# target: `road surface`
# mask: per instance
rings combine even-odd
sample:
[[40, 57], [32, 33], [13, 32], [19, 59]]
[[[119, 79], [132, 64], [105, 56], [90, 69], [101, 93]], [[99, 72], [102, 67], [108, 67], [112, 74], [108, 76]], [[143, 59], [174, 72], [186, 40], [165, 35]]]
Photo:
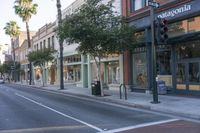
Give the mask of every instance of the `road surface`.
[[[82, 98], [75, 96], [48, 91], [29, 87], [11, 84], [4, 84], [0, 86], [0, 133], [81, 133], [111, 132], [130, 133], [156, 133], [150, 131], [155, 131], [157, 133], [161, 133], [162, 130], [167, 129], [173, 130], [177, 133], [185, 133], [182, 131], [189, 131], [186, 133], [200, 133], [198, 132], [189, 132], [194, 128], [199, 130], [200, 125], [197, 123], [179, 120], [175, 117], [171, 117], [143, 110], [136, 109], [123, 107], [98, 101], [92, 99]], [[183, 130], [179, 131], [176, 129], [184, 127]], [[174, 133], [172, 132], [166, 132], [169, 133]]]

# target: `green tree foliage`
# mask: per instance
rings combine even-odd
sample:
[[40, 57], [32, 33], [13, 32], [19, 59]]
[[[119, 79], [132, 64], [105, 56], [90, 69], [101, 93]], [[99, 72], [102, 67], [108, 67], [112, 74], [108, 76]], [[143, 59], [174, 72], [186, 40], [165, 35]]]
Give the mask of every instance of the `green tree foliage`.
[[112, 1], [108, 2], [108, 4], [103, 4], [99, 3], [103, 0], [87, 0], [85, 4], [75, 13], [69, 16], [67, 16], [63, 23], [63, 25], [60, 29], [58, 34], [63, 40], [65, 39], [70, 42], [76, 42], [80, 44], [78, 48], [79, 52], [83, 54], [89, 54], [96, 57], [100, 56], [102, 57], [107, 55], [108, 54], [112, 53], [121, 52], [125, 50], [129, 50], [133, 48], [136, 41], [134, 35], [135, 31], [133, 27], [129, 27], [126, 22], [126, 20], [122, 17], [117, 15], [113, 10]]
[[26, 23], [27, 37], [28, 43], [29, 49], [31, 45], [30, 37], [29, 24], [29, 22], [30, 20], [33, 14], [34, 16], [37, 12], [37, 9], [38, 5], [37, 4], [33, 4], [33, 0], [15, 0], [15, 4], [14, 6], [15, 12], [21, 19], [22, 17], [22, 21]]
[[[22, 21], [25, 22], [26, 26], [27, 35], [28, 47], [29, 48], [31, 48], [31, 42], [30, 35], [29, 26], [29, 22], [33, 14], [34, 16], [37, 12], [37, 9], [38, 5], [33, 3], [33, 0], [15, 0], [15, 4], [14, 6], [15, 12], [21, 19], [22, 17]], [[29, 83], [31, 86], [32, 80], [32, 69], [31, 64], [30, 67], [30, 79]], [[28, 63], [30, 64], [32, 63]]]
[[68, 43], [74, 42], [79, 43], [78, 50], [81, 54], [88, 54], [92, 56], [95, 60], [98, 70], [98, 78], [101, 82], [100, 75], [100, 69], [101, 71], [100, 64], [102, 59], [110, 54], [115, 53], [121, 53], [126, 50], [130, 50], [134, 48], [135, 40], [134, 34], [135, 32], [134, 28], [128, 26], [125, 19], [121, 16], [116, 13], [113, 9], [113, 0], [110, 1], [106, 4], [101, 3], [103, 0], [86, 0], [86, 3], [75, 13], [66, 17], [61, 28], [57, 31], [60, 38], [65, 39]]
[[[8, 62], [4, 62], [1, 66], [0, 64], [0, 69], [1, 77], [5, 75], [6, 74], [8, 74], [9, 77], [10, 75], [11, 74], [13, 70], [10, 68], [12, 68], [14, 63], [12, 62], [14, 61], [6, 61]], [[15, 65], [15, 70], [18, 71], [20, 70], [20, 63], [19, 62], [15, 62], [16, 66]]]
[[44, 77], [45, 78], [44, 74], [45, 76], [44, 70], [45, 64], [53, 60], [54, 59], [54, 55], [53, 54], [57, 51], [49, 48], [44, 48], [46, 49], [42, 49], [37, 51], [33, 51], [28, 54], [28, 60], [31, 62], [33, 62], [34, 66], [38, 66], [42, 69], [43, 73], [42, 76], [43, 74], [42, 78], [43, 82], [43, 87], [44, 85], [44, 79], [45, 81]]
[[11, 40], [12, 39], [16, 37], [19, 36], [20, 32], [20, 28], [17, 23], [18, 22], [13, 21], [9, 21], [8, 23], [7, 21], [5, 28], [4, 26], [5, 34], [10, 36]]
[[57, 51], [52, 49], [46, 48], [44, 49], [42, 49], [37, 51], [33, 51], [28, 54], [28, 59], [31, 63], [32, 61], [35, 67], [36, 66], [42, 67], [46, 64], [45, 63], [52, 61], [54, 59], [54, 55], [53, 54]]
[[[4, 26], [5, 34], [10, 36], [11, 40], [12, 49], [13, 51], [12, 50], [13, 56], [13, 66], [16, 66], [15, 61], [15, 50], [13, 42], [13, 38], [14, 39], [19, 36], [20, 32], [20, 28], [16, 22], [14, 21], [9, 21], [8, 23], [7, 21], [5, 28]], [[13, 75], [15, 82], [16, 80], [16, 69], [14, 69], [14, 71]]]

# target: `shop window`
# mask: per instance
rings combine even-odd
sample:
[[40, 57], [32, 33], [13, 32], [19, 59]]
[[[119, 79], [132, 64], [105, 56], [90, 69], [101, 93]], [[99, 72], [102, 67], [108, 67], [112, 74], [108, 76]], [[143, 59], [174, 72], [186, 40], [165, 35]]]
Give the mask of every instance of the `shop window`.
[[120, 82], [120, 73], [119, 62], [109, 62], [108, 65], [108, 70], [107, 68], [108, 72], [108, 83], [111, 84], [119, 84]]
[[157, 73], [160, 75], [170, 75], [171, 74], [171, 70], [170, 67], [171, 69], [170, 65], [171, 53], [170, 51], [161, 51], [163, 52], [158, 52], [157, 55]]
[[177, 83], [184, 83], [186, 81], [185, 74], [185, 65], [183, 64], [178, 64], [177, 69], [176, 78], [177, 76]]
[[169, 29], [168, 34], [171, 38], [172, 37], [184, 34], [185, 30], [183, 26], [183, 22], [181, 21], [179, 22], [177, 22], [169, 25], [168, 28]]
[[64, 80], [67, 81], [68, 79], [68, 71], [67, 66], [64, 66]]
[[134, 87], [140, 88], [143, 89], [147, 88], [147, 63], [146, 52], [142, 53], [139, 53], [133, 54], [133, 81]]
[[200, 31], [200, 16], [196, 16], [198, 17], [191, 18], [184, 20], [169, 24], [168, 27], [169, 31], [168, 32], [169, 37], [173, 37], [177, 36], [182, 35], [193, 32], [197, 32]]
[[142, 8], [146, 6], [147, 6], [148, 0], [130, 0], [130, 4], [131, 8], [130, 6], [131, 12], [133, 12]]
[[74, 56], [69, 56], [65, 58], [65, 60], [68, 64], [69, 63], [81, 62], [81, 56], [79, 55], [72, 55]]
[[[176, 48], [177, 58], [178, 60], [192, 58], [200, 58], [200, 51], [199, 53], [200, 49], [200, 41], [192, 41], [194, 42], [190, 42], [178, 45]], [[188, 44], [190, 45], [187, 45]]]
[[199, 63], [189, 63], [189, 81], [192, 82], [199, 82]]
[[195, 27], [196, 29], [195, 24], [195, 18], [190, 18], [192, 19], [188, 19], [188, 32], [195, 32]]

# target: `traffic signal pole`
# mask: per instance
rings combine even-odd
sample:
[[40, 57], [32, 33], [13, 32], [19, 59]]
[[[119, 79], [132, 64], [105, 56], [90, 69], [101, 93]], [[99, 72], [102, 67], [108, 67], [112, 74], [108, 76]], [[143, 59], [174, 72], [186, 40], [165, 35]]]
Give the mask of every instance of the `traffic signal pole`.
[[[155, 41], [155, 21], [154, 8], [155, 8], [154, 6], [150, 6], [150, 10], [151, 22], [151, 42], [152, 42], [151, 46], [152, 44], [151, 49], [151, 53], [152, 57], [151, 55], [152, 69], [152, 85], [153, 97], [153, 101], [151, 103], [157, 104], [161, 102], [158, 101], [158, 92], [157, 88], [156, 73], [156, 56]], [[151, 2], [155, 2], [153, 1], [148, 1]]]

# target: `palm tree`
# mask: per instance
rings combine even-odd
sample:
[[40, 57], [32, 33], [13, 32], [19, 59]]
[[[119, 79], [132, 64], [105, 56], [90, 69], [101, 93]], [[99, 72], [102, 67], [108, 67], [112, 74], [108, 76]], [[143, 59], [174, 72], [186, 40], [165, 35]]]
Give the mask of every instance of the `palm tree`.
[[[38, 6], [37, 4], [33, 4], [33, 0], [15, 0], [15, 4], [14, 6], [15, 12], [21, 19], [22, 17], [23, 22], [27, 23], [26, 24], [27, 35], [28, 47], [30, 51], [31, 45], [30, 35], [29, 26], [29, 22], [33, 14], [34, 16], [37, 12], [37, 8]], [[30, 77], [29, 83], [31, 86], [32, 72], [32, 66], [30, 61], [29, 63]]]
[[14, 71], [13, 76], [15, 83], [16, 81], [16, 76], [15, 61], [15, 51], [14, 44], [13, 40], [17, 37], [19, 36], [20, 32], [20, 28], [16, 22], [14, 21], [9, 21], [11, 22], [7, 22], [5, 28], [4, 26], [5, 34], [10, 36], [11, 40], [11, 42], [13, 53], [13, 61]]
[[[59, 40], [60, 52], [60, 89], [64, 89], [63, 73], [63, 41], [59, 36]], [[62, 24], [62, 17], [61, 8], [61, 4], [60, 0], [55, 1], [57, 2], [57, 12], [58, 26], [59, 28]]]

